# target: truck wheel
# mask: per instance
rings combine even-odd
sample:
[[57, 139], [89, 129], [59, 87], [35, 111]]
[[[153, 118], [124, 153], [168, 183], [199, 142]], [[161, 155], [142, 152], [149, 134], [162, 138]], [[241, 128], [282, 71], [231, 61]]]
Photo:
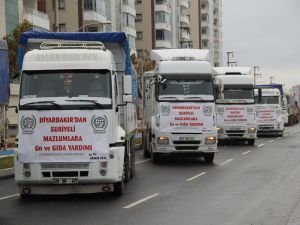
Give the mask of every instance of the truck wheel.
[[251, 140], [247, 140], [248, 145], [254, 145], [255, 141], [255, 139], [249, 139]]
[[204, 155], [204, 159], [206, 163], [212, 164], [214, 159], [215, 153], [205, 153]]
[[131, 154], [131, 161], [130, 159], [131, 163], [131, 167], [130, 178], [131, 180], [135, 175], [135, 146], [132, 141]]
[[161, 159], [160, 154], [158, 153], [152, 153], [152, 159], [153, 163], [157, 164], [160, 163]]
[[123, 178], [122, 181], [118, 182], [114, 184], [114, 195], [118, 196], [122, 196], [125, 190], [125, 186]]
[[[123, 170], [122, 179], [121, 181], [114, 183], [114, 195], [117, 196], [122, 196], [125, 190], [125, 176], [126, 172], [125, 159], [124, 161]], [[125, 157], [126, 159], [126, 156]]]
[[150, 158], [151, 156], [149, 150], [149, 135], [146, 135], [146, 133], [143, 137], [143, 156], [146, 158]]
[[131, 171], [129, 158], [127, 154], [126, 154], [124, 162], [124, 181], [127, 183], [130, 179], [131, 175]]

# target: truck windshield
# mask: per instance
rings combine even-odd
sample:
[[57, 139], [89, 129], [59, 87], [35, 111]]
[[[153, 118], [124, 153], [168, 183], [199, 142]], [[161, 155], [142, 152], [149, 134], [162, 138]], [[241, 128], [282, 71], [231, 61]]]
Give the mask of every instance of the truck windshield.
[[279, 96], [262, 96], [260, 100], [261, 101], [258, 101], [258, 97], [256, 97], [257, 99], [257, 103], [260, 104], [279, 104]]
[[67, 70], [62, 71], [24, 71], [22, 75], [21, 94], [21, 99], [30, 98], [55, 97], [94, 97], [111, 98], [110, 79], [110, 71], [106, 70]]
[[227, 89], [225, 88], [223, 92], [224, 94], [224, 99], [254, 99], [254, 94], [253, 89], [240, 89], [236, 88], [232, 89]]
[[171, 95], [176, 96], [180, 95], [187, 96], [208, 95], [212, 96], [213, 94], [213, 84], [212, 80], [173, 80], [167, 79], [163, 84], [159, 84], [159, 94], [160, 98], [163, 98], [163, 96], [169, 96]]

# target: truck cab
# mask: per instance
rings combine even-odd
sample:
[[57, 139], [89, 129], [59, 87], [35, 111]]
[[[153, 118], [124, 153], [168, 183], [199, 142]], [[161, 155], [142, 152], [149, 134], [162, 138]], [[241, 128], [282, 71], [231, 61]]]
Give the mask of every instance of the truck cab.
[[171, 49], [167, 50], [152, 50], [152, 59], [157, 61], [155, 70], [145, 73], [143, 79], [143, 123], [144, 131], [143, 135], [144, 145], [144, 156], [149, 157], [151, 156], [154, 162], [159, 161], [161, 156], [171, 154], [194, 154], [203, 156], [206, 162], [212, 163], [217, 149], [217, 137], [216, 133], [214, 93], [212, 70], [210, 63], [208, 61], [208, 51], [204, 50], [186, 49]]
[[216, 101], [217, 128], [218, 130], [218, 141], [223, 142], [228, 140], [235, 141], [247, 141], [248, 145], [253, 145], [257, 136], [257, 127], [255, 117], [254, 81], [251, 75], [251, 69], [247, 67], [219, 67], [214, 69], [214, 77], [216, 86], [216, 90], [218, 90]]
[[[98, 34], [60, 33], [56, 35], [58, 40], [44, 40], [39, 48], [27, 52], [22, 60], [21, 81], [19, 105], [19, 141], [15, 159], [15, 181], [19, 188], [21, 196], [27, 196], [33, 194], [63, 194], [105, 192], [114, 192], [118, 195], [122, 195], [124, 188], [124, 183], [134, 176], [134, 149], [133, 138], [136, 126], [135, 113], [132, 96], [132, 79], [130, 75], [126, 75], [117, 65], [125, 65], [125, 59], [122, 55], [111, 51], [100, 41], [90, 41], [102, 39], [113, 41], [108, 34], [104, 37]], [[124, 33], [113, 34], [126, 41], [126, 37]], [[36, 37], [36, 33], [24, 34]], [[50, 33], [46, 33], [42, 38], [46, 39]], [[120, 48], [119, 44], [115, 43], [115, 46]], [[79, 39], [73, 42], [72, 38]], [[88, 37], [89, 41], [84, 41]]]
[[282, 106], [282, 97], [280, 89], [269, 87], [270, 88], [256, 86], [259, 88], [255, 91], [256, 99], [257, 99], [256, 110], [258, 129], [258, 135], [270, 134], [272, 135], [283, 136], [284, 128], [284, 118]]

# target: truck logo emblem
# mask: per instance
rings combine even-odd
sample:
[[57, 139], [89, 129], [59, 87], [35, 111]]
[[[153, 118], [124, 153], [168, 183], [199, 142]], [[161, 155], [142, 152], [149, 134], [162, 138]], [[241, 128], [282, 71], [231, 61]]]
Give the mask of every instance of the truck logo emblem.
[[161, 112], [163, 116], [169, 116], [171, 109], [170, 105], [161, 105]]
[[212, 106], [208, 105], [206, 106], [204, 106], [203, 109], [203, 114], [206, 116], [211, 116], [212, 112]]
[[31, 116], [22, 116], [20, 123], [21, 128], [23, 132], [21, 133], [33, 133], [34, 130], [36, 126], [36, 119], [33, 115]]
[[108, 119], [106, 115], [100, 116], [98, 116], [94, 115], [91, 120], [91, 124], [93, 128], [95, 133], [104, 133], [106, 128], [107, 128], [108, 124]]

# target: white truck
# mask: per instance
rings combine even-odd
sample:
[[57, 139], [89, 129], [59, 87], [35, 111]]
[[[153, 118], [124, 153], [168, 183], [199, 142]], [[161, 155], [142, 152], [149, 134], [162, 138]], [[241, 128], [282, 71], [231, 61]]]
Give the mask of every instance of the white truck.
[[152, 59], [156, 61], [156, 67], [154, 71], [146, 72], [143, 78], [143, 136], [144, 156], [149, 157], [151, 156], [154, 162], [158, 162], [163, 155], [178, 153], [185, 153], [199, 155], [203, 156], [206, 162], [212, 163], [217, 149], [217, 136], [215, 116], [215, 106], [212, 68], [209, 59], [209, 51], [196, 49], [170, 49], [166, 50], [152, 50]]
[[256, 88], [255, 93], [257, 100], [256, 109], [257, 123], [258, 131], [258, 135], [272, 135], [283, 136], [284, 128], [284, 117], [282, 107], [282, 98], [281, 89], [277, 88], [277, 86], [271, 84], [269, 85], [257, 85]]
[[228, 140], [239, 141], [247, 141], [248, 145], [253, 145], [257, 136], [257, 127], [255, 117], [254, 82], [250, 67], [218, 67], [213, 69], [215, 82], [217, 85], [221, 85], [221, 88], [216, 88], [222, 92], [218, 93], [217, 92], [216, 107], [218, 138], [218, 142], [223, 142]]
[[[18, 150], [15, 156], [15, 181], [19, 188], [20, 195], [25, 197], [29, 195], [40, 194], [62, 194], [106, 192], [114, 192], [118, 195], [122, 195], [124, 188], [124, 183], [134, 176], [135, 170], [135, 155], [133, 139], [136, 127], [136, 111], [133, 102], [132, 77], [129, 51], [127, 39], [125, 33], [66, 33], [36, 32], [24, 32], [20, 39], [19, 60], [22, 64], [19, 109], [19, 137]], [[26, 51], [37, 47], [38, 49]]]
[[298, 123], [299, 121], [299, 114], [298, 103], [297, 103], [294, 95], [288, 92], [285, 92], [283, 98], [283, 106], [284, 124], [286, 126], [290, 126]]

